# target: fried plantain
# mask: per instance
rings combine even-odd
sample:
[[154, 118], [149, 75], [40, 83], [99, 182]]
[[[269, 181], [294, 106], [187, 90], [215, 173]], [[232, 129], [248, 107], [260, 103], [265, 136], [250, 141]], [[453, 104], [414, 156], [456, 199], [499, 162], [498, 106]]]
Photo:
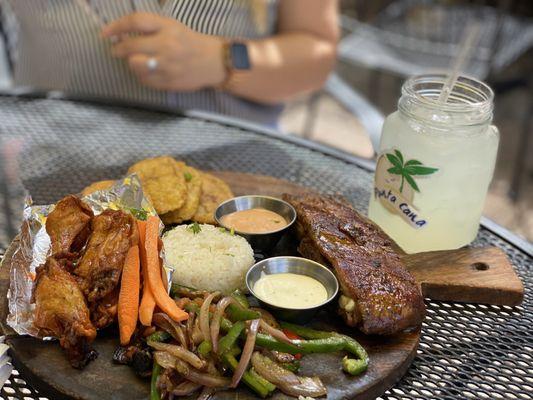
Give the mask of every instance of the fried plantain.
[[227, 184], [223, 181], [215, 176], [208, 173], [203, 172], [201, 173], [202, 183], [202, 192], [200, 198], [200, 203], [196, 212], [191, 220], [201, 223], [215, 224], [214, 213], [219, 204], [228, 199], [232, 198], [233, 194]]
[[82, 196], [87, 196], [97, 191], [103, 190], [107, 190], [115, 184], [115, 180], [104, 180], [100, 181], [94, 182], [93, 183], [86, 187], [81, 192]]
[[178, 173], [182, 173], [186, 180], [187, 194], [185, 204], [177, 210], [171, 211], [160, 216], [162, 220], [165, 224], [180, 223], [190, 220], [195, 214], [199, 206], [202, 189], [202, 180], [200, 172], [194, 168], [186, 165], [182, 162], [176, 162], [176, 168]]
[[186, 181], [183, 173], [177, 173], [176, 162], [172, 157], [166, 156], [159, 157], [142, 160], [132, 165], [128, 170], [128, 174], [136, 173], [141, 181], [145, 193], [150, 200], [158, 214], [163, 214], [180, 208], [184, 205], [187, 198], [187, 192]]

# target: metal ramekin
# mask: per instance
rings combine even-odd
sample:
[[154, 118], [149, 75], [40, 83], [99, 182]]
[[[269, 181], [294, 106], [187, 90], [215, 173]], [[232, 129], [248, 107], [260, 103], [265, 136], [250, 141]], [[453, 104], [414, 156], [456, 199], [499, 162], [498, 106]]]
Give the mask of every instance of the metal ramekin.
[[272, 197], [259, 195], [249, 195], [232, 198], [219, 205], [215, 212], [215, 220], [219, 225], [228, 229], [230, 228], [221, 223], [221, 218], [226, 215], [236, 211], [246, 210], [256, 208], [263, 208], [274, 212], [282, 216], [289, 223], [284, 227], [278, 230], [265, 233], [246, 233], [235, 230], [235, 233], [245, 238], [250, 244], [255, 251], [264, 252], [271, 250], [279, 241], [283, 235], [291, 226], [295, 222], [297, 214], [294, 208], [288, 203], [280, 199]]
[[[320, 308], [334, 299], [338, 293], [339, 287], [338, 281], [333, 272], [326, 267], [318, 263], [308, 259], [298, 257], [286, 256], [268, 258], [261, 261], [251, 267], [246, 276], [246, 285], [251, 294], [255, 296], [263, 307], [271, 311], [277, 317], [282, 320], [300, 323], [308, 322], [316, 313]], [[327, 300], [320, 304], [309, 308], [285, 308], [269, 304], [267, 299], [263, 299], [257, 296], [253, 289], [255, 284], [260, 278], [262, 273], [268, 274], [287, 273], [291, 273], [309, 276], [319, 281], [325, 286], [328, 296]]]

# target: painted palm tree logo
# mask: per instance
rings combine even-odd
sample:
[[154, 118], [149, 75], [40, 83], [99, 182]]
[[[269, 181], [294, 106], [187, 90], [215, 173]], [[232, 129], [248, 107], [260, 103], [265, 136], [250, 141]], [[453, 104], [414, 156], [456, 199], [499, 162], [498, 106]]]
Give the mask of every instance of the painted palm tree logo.
[[393, 166], [386, 171], [390, 173], [401, 176], [400, 194], [402, 193], [405, 180], [415, 191], [420, 192], [419, 188], [414, 179], [413, 176], [428, 175], [435, 173], [439, 169], [425, 166], [420, 161], [413, 159], [409, 160], [404, 163], [404, 158], [402, 154], [399, 150], [394, 150], [394, 154], [390, 153], [386, 153], [386, 157]]

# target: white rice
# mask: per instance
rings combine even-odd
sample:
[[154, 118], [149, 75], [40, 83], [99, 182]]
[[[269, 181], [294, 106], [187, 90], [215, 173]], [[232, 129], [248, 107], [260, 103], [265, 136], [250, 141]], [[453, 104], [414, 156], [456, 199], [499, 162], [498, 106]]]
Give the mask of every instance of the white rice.
[[254, 264], [253, 250], [245, 239], [237, 235], [231, 235], [229, 231], [224, 231], [211, 225], [201, 224], [201, 232], [195, 233], [186, 225], [180, 225], [165, 233], [162, 239], [164, 244], [166, 263], [174, 269], [173, 282], [182, 285], [194, 288], [212, 291], [218, 290], [228, 294], [236, 289], [246, 290], [245, 276], [250, 267]]

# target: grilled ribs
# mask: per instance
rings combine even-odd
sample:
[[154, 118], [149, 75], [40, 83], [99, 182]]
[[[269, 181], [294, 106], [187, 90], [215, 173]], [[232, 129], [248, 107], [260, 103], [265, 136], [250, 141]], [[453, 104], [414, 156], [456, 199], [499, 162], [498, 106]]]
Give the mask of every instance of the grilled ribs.
[[342, 293], [339, 300], [339, 312], [349, 326], [356, 327], [366, 334], [390, 335], [419, 326], [424, 318], [425, 308], [420, 289], [411, 274], [407, 271], [394, 247], [392, 240], [375, 224], [361, 215], [344, 201], [312, 194], [295, 196], [284, 194], [284, 199], [294, 206], [298, 214], [296, 230], [301, 241], [298, 250], [303, 256], [332, 267], [339, 281]]

